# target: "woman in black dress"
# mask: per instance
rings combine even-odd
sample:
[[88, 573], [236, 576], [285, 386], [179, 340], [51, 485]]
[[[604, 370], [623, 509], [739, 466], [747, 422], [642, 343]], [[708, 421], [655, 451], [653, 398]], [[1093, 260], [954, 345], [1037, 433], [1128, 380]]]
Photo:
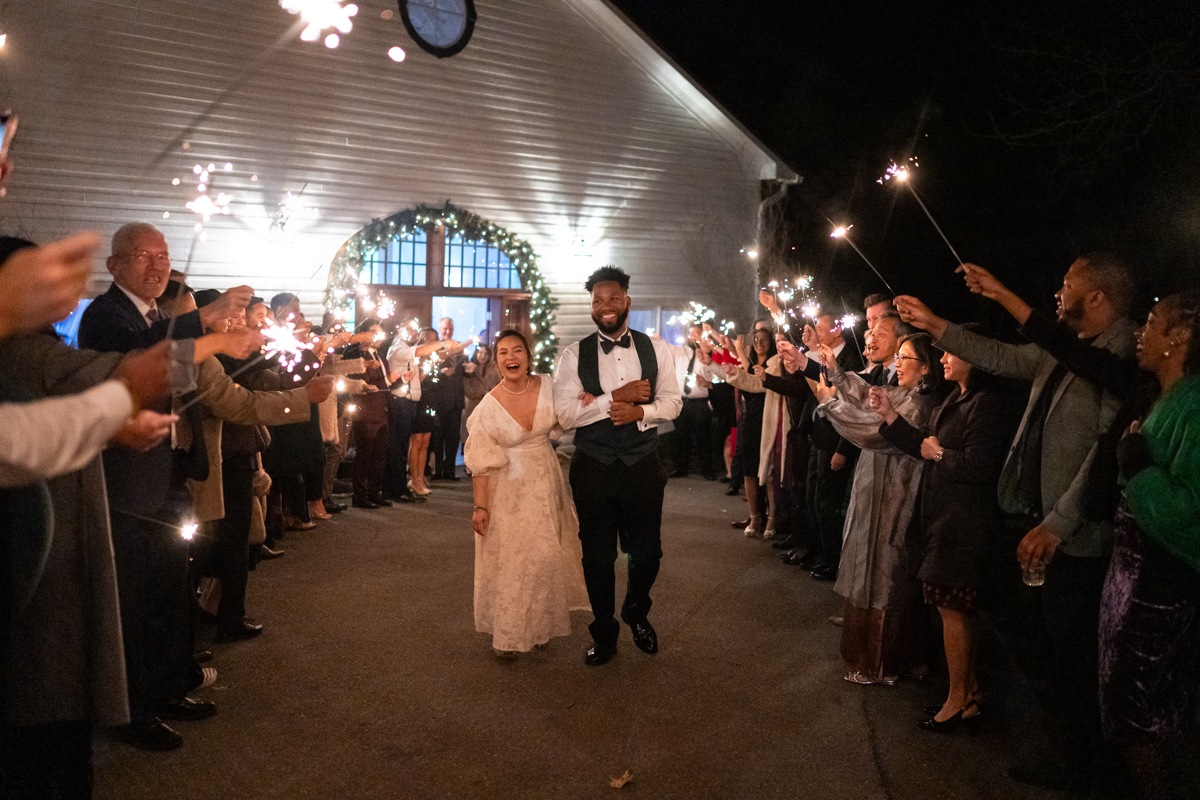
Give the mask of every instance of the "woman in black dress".
[[[440, 354], [436, 352], [420, 359], [421, 381], [421, 397], [412, 421], [409, 449], [409, 488], [414, 494], [426, 496], [432, 493], [426, 485], [425, 476], [430, 438], [436, 427], [436, 413], [432, 405], [432, 400], [438, 375], [437, 362], [440, 358]], [[418, 345], [426, 345], [437, 341], [439, 337], [437, 331], [428, 327], [422, 333]]]
[[1000, 519], [996, 486], [1015, 422], [1002, 394], [995, 388], [992, 377], [947, 352], [940, 358], [946, 380], [958, 385], [934, 411], [926, 424], [916, 429], [895, 411], [886, 393], [877, 387], [871, 393], [871, 405], [884, 420], [879, 432], [896, 447], [924, 463], [914, 520], [920, 525], [921, 559], [918, 574], [926, 604], [936, 606], [942, 619], [944, 647], [950, 676], [948, 697], [940, 707], [929, 710], [933, 717], [918, 723], [924, 730], [951, 732], [964, 720], [978, 717], [976, 662], [978, 630], [976, 614], [977, 598], [987, 541], [996, 532]]
[[[766, 526], [760, 509], [759, 486], [760, 448], [766, 395], [764, 391], [738, 390], [739, 406], [736, 449], [734, 459], [739, 462], [744, 479], [744, 485], [749, 506], [750, 518], [744, 533], [748, 536], [760, 535]], [[778, 353], [771, 330], [760, 328], [754, 332], [752, 349], [748, 355], [748, 371], [761, 378], [768, 360]], [[731, 378], [737, 375], [737, 368], [731, 364], [726, 366], [726, 374]]]

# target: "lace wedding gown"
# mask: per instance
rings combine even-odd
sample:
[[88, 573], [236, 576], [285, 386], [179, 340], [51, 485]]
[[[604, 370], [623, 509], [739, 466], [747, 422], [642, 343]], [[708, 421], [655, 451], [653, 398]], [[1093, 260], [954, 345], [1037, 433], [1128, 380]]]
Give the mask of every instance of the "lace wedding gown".
[[590, 610], [584, 582], [577, 516], [549, 436], [556, 423], [551, 377], [542, 375], [532, 431], [524, 429], [491, 394], [485, 395], [467, 421], [468, 437], [464, 451], [465, 462], [472, 475], [488, 475], [489, 526], [486, 535], [476, 537], [474, 600], [476, 630], [492, 634], [494, 649], [525, 652], [555, 636], [570, 635], [570, 610]]

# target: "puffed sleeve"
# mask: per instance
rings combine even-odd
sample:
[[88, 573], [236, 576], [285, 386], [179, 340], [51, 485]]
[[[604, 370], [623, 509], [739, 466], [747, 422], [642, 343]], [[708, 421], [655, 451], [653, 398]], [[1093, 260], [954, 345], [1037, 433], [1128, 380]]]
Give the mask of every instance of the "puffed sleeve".
[[467, 420], [468, 437], [464, 447], [464, 457], [465, 465], [472, 475], [483, 475], [490, 471], [505, 466], [508, 460], [506, 452], [496, 441], [488, 427], [488, 421], [493, 418], [491, 404], [497, 401], [486, 395], [484, 399]]

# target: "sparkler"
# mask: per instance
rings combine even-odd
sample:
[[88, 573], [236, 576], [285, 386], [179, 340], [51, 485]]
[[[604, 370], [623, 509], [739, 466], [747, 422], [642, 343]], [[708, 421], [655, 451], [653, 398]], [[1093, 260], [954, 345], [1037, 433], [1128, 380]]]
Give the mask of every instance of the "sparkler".
[[[911, 179], [911, 172], [907, 166], [900, 166], [893, 162], [883, 175], [876, 182], [882, 185], [886, 182], [894, 181], [903, 185], [908, 189], [938, 234], [961, 266], [963, 262], [941, 228], [916, 190]], [[919, 166], [915, 159], [910, 159], [914, 168]]]
[[263, 354], [265, 358], [273, 358], [290, 373], [302, 362], [304, 350], [311, 351], [314, 346], [312, 341], [305, 342], [295, 336], [295, 324], [289, 321], [281, 324], [266, 325], [259, 331], [268, 340], [265, 345]]
[[854, 226], [851, 225], [847, 226], [836, 226], [829, 237], [845, 241], [864, 262], [880, 279], [891, 293], [895, 295], [895, 291], [890, 285], [880, 272], [858, 247], [854, 243], [849, 234], [849, 229]]
[[199, 525], [195, 523], [183, 525], [181, 531], [182, 538], [186, 540], [192, 540], [198, 531]]
[[[302, 40], [312, 42], [318, 40], [324, 28], [334, 28], [343, 35], [349, 33], [353, 27], [350, 18], [358, 14], [358, 6], [352, 3], [345, 6], [341, 6], [341, 0], [280, 0], [280, 6], [292, 14], [299, 14], [306, 26], [299, 36]], [[332, 33], [324, 39], [326, 46], [332, 48], [337, 46], [339, 39], [336, 33]]]

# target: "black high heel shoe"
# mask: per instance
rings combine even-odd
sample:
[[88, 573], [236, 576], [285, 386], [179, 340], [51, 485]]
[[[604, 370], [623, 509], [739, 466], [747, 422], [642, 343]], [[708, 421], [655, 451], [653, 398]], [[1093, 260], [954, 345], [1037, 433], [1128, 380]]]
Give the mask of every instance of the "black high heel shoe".
[[941, 733], [952, 733], [965, 724], [972, 735], [977, 735], [979, 722], [982, 716], [978, 713], [964, 718], [964, 713], [974, 708], [974, 704], [970, 704], [957, 712], [950, 718], [944, 721], [939, 721], [932, 717], [918, 722], [918, 727], [924, 730]]
[[[983, 701], [983, 697], [982, 693], [978, 693], [969, 697], [967, 704], [964, 708], [968, 709], [972, 706], [977, 706], [977, 712], [974, 716], [978, 716], [982, 709]], [[923, 712], [929, 716], [935, 716], [942, 711], [942, 705], [931, 705], [923, 708]]]

